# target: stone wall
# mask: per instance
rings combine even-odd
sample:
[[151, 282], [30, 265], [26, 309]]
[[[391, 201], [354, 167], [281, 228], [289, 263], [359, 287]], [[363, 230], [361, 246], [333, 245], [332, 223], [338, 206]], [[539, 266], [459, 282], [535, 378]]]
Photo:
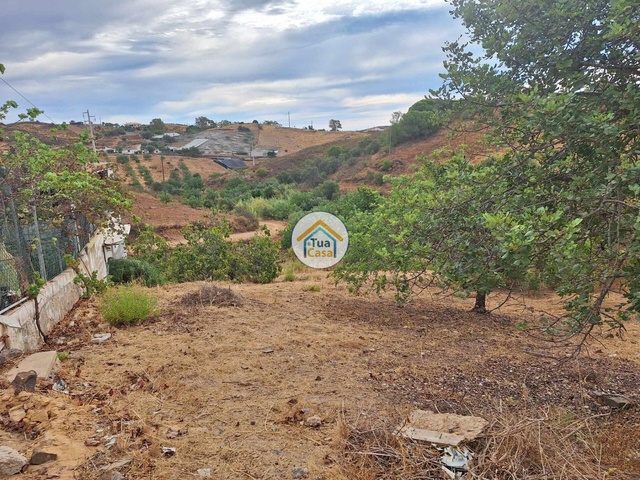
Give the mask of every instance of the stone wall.
[[[53, 328], [73, 307], [81, 296], [82, 288], [73, 282], [76, 275], [73, 270], [68, 269], [45, 284], [38, 297], [38, 301], [40, 308], [40, 324], [44, 333], [48, 334]], [[36, 350], [43, 342], [35, 322], [35, 301], [27, 300], [11, 310], [0, 315], [0, 331], [4, 344], [0, 344], [0, 348], [6, 347], [28, 351]], [[103, 279], [107, 274], [107, 266], [103, 250], [105, 238], [102, 233], [96, 233], [92, 239], [81, 252], [79, 266], [88, 276], [95, 270], [98, 274], [98, 278]]]

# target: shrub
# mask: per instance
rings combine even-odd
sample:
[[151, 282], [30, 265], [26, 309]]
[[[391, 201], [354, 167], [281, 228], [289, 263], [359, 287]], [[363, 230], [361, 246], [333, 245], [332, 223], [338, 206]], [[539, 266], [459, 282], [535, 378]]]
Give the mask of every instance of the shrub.
[[137, 285], [123, 285], [106, 290], [99, 303], [99, 310], [105, 320], [114, 325], [129, 325], [138, 323], [158, 313], [157, 306], [157, 298], [152, 294], [143, 288]]
[[381, 163], [381, 164], [379, 168], [380, 171], [387, 172], [391, 170], [393, 166], [393, 162], [391, 160], [387, 159]]
[[272, 240], [268, 229], [263, 226], [260, 232], [250, 239], [247, 243], [238, 245], [238, 250], [236, 255], [242, 259], [244, 267], [241, 272], [244, 278], [255, 283], [269, 283], [276, 279], [281, 273], [281, 266], [278, 262], [279, 258], [279, 253], [278, 244]]
[[268, 174], [268, 173], [264, 168], [260, 168], [256, 170], [256, 174], [259, 178], [263, 178], [267, 176]]
[[171, 202], [173, 198], [171, 194], [167, 192], [161, 192], [159, 196], [159, 198], [162, 202], [166, 203], [170, 203]]
[[135, 258], [125, 258], [121, 259], [111, 259], [108, 264], [110, 277], [114, 283], [129, 283], [138, 280], [145, 286], [154, 286], [162, 283], [162, 277], [160, 269], [156, 266], [149, 263], [143, 260]]
[[126, 155], [121, 154], [116, 156], [116, 161], [121, 164], [125, 165], [129, 163], [129, 157]]

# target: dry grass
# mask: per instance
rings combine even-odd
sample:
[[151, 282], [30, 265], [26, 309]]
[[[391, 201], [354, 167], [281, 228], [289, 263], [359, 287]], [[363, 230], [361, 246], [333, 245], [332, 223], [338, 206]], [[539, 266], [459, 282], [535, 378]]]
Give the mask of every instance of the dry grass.
[[198, 290], [184, 294], [180, 301], [180, 305], [191, 307], [204, 307], [208, 306], [229, 307], [237, 307], [244, 304], [244, 300], [242, 296], [228, 288], [221, 288], [214, 285], [205, 283]]
[[[616, 429], [607, 424], [610, 414], [596, 415], [580, 418], [566, 409], [546, 407], [527, 411], [508, 411], [498, 407], [494, 413], [491, 423], [484, 436], [468, 445], [474, 456], [467, 479], [526, 479], [530, 480], [563, 479], [636, 479], [640, 470], [640, 432], [635, 425], [618, 425]], [[394, 435], [395, 428], [403, 422], [373, 424], [370, 420], [350, 424], [343, 420], [341, 425], [343, 441], [341, 458], [338, 462], [341, 473], [347, 478], [370, 479], [423, 479], [444, 478], [441, 469], [442, 449]]]

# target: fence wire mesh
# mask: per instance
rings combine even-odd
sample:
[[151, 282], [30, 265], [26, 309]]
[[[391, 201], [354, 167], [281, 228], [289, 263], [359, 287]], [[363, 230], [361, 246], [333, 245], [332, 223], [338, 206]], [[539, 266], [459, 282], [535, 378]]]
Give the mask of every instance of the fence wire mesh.
[[0, 195], [0, 311], [26, 296], [28, 287], [36, 272], [44, 279], [51, 280], [67, 268], [64, 257], [67, 253], [77, 259], [80, 252], [89, 241], [96, 228], [81, 215], [74, 219], [66, 219], [53, 225], [38, 220], [37, 208], [17, 209], [12, 199], [4, 194]]

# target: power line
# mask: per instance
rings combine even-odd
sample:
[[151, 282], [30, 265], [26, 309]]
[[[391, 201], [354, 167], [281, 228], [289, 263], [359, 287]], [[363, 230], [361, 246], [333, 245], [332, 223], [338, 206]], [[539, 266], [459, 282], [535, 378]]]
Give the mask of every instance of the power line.
[[[1, 76], [0, 79], [3, 82], [8, 86], [31, 105], [35, 108], [39, 110], [41, 110], [39, 108], [23, 95], [16, 89], [3, 78]], [[53, 124], [57, 123], [50, 117], [45, 113], [43, 111], [42, 115], [49, 119]]]

